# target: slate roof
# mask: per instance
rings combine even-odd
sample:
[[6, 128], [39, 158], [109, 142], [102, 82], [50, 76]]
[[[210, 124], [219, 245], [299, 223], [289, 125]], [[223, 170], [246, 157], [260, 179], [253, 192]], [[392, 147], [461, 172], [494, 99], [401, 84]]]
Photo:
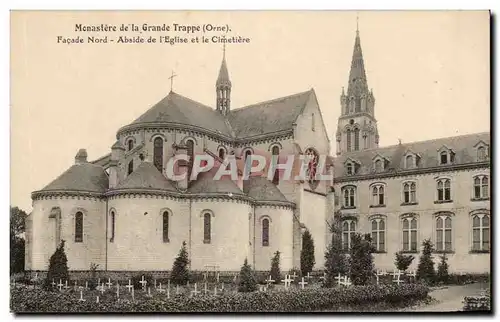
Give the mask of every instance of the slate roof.
[[250, 177], [249, 180], [244, 181], [243, 190], [248, 196], [253, 198], [258, 201], [278, 201], [289, 202], [286, 198], [276, 186], [270, 181], [266, 178], [262, 177]]
[[140, 164], [132, 173], [121, 182], [118, 185], [115, 189], [151, 189], [160, 190], [177, 191], [171, 182], [150, 162], [145, 161]]
[[109, 185], [109, 180], [107, 174], [101, 166], [90, 163], [82, 163], [73, 165], [53, 181], [40, 191], [56, 191], [61, 190], [76, 191], [91, 192], [104, 193]]
[[132, 123], [133, 124], [156, 123], [167, 122], [198, 126], [202, 128], [215, 131], [224, 135], [231, 136], [231, 131], [225, 121], [224, 117], [218, 112], [210, 107], [195, 101], [171, 91], [167, 96], [157, 103]]
[[311, 90], [272, 100], [232, 110], [229, 115], [229, 121], [237, 138], [244, 138], [285, 130], [291, 129], [293, 124], [304, 109], [311, 95], [315, 95], [312, 89]]
[[239, 195], [243, 195], [243, 193], [238, 187], [236, 183], [229, 178], [222, 177], [221, 180], [213, 180], [213, 174], [215, 173], [209, 172], [198, 174], [197, 180], [192, 182], [188, 190], [189, 193], [230, 193]]
[[477, 162], [476, 144], [481, 141], [490, 146], [490, 132], [484, 132], [424, 141], [406, 143], [361, 151], [347, 153], [335, 158], [335, 177], [342, 177], [346, 175], [345, 162], [349, 157], [362, 165], [356, 175], [360, 175], [372, 173], [374, 159], [378, 154], [388, 160], [387, 171], [394, 171], [405, 170], [404, 159], [405, 155], [409, 151], [419, 155], [420, 159], [418, 168], [429, 168], [439, 166], [439, 151], [442, 147], [446, 147], [452, 150], [455, 154], [454, 164], [468, 164]]
[[104, 167], [104, 166], [110, 162], [111, 157], [111, 153], [109, 153], [105, 155], [96, 160], [90, 162], [90, 163]]

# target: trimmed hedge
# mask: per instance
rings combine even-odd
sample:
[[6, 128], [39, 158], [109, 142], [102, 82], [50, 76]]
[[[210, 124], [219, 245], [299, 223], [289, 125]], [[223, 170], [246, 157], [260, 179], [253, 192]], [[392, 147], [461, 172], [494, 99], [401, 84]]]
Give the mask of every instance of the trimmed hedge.
[[18, 313], [29, 312], [168, 312], [296, 312], [326, 310], [346, 306], [380, 303], [399, 305], [427, 298], [428, 288], [420, 284], [409, 284], [405, 285], [388, 285], [380, 287], [375, 285], [365, 286], [355, 286], [348, 288], [331, 288], [241, 293], [232, 293], [215, 296], [211, 295], [194, 297], [174, 296], [168, 300], [164, 294], [149, 298], [142, 298], [133, 303], [128, 300], [117, 301], [115, 295], [111, 292], [101, 295], [99, 303], [88, 300], [84, 302], [78, 301], [79, 293], [73, 292], [66, 293], [52, 292], [46, 292], [38, 288], [32, 289], [25, 287], [19, 286], [11, 290], [11, 311]]

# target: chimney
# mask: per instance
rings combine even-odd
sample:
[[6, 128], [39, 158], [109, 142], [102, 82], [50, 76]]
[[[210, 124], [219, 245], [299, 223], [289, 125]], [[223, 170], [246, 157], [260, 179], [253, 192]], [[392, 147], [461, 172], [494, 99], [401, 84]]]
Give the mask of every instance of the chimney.
[[75, 158], [75, 164], [83, 164], [88, 162], [87, 159], [87, 153], [86, 149], [80, 149], [76, 155]]

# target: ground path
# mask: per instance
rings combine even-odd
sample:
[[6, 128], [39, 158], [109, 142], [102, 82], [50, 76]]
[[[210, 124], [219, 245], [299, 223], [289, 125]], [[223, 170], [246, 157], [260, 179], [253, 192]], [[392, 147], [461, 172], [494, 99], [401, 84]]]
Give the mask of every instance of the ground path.
[[438, 312], [461, 311], [463, 308], [463, 300], [465, 296], [469, 296], [480, 295], [482, 289], [486, 289], [490, 286], [486, 283], [473, 283], [475, 284], [459, 285], [454, 285], [436, 289], [430, 292], [429, 295], [437, 301], [427, 305], [423, 305], [416, 307], [406, 308], [401, 311], [417, 311]]

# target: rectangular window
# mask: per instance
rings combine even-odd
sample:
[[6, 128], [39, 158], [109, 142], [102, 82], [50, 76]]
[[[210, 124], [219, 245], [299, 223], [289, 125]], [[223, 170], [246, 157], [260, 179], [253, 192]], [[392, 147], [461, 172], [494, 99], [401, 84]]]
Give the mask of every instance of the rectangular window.
[[77, 212], [75, 215], [75, 242], [78, 243], [83, 242], [83, 213], [81, 212]]

